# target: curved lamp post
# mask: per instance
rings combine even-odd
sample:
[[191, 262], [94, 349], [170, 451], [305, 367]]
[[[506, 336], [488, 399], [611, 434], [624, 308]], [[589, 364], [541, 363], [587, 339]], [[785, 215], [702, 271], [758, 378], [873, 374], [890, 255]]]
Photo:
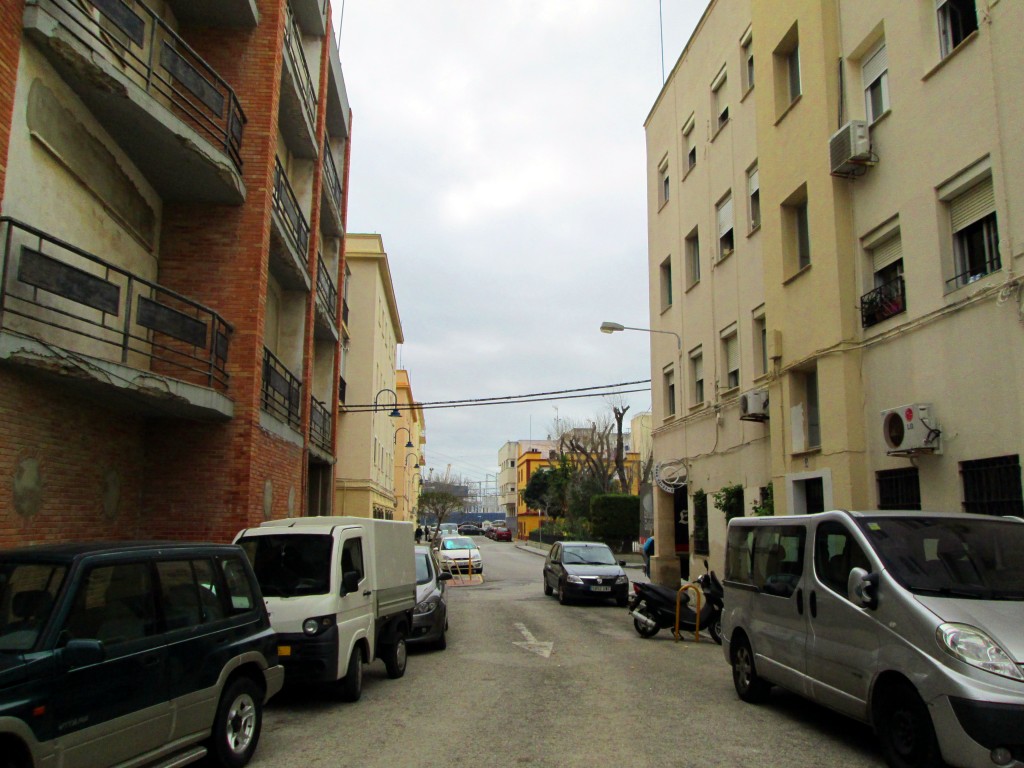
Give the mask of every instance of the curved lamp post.
[[410, 449], [415, 448], [411, 440], [411, 432], [408, 428], [404, 427], [399, 427], [395, 432], [394, 439], [395, 437], [395, 444], [397, 444], [397, 436], [400, 431], [406, 431], [409, 437], [409, 438], [404, 448]]
[[682, 344], [680, 335], [673, 331], [668, 331], [626, 326], [614, 322], [606, 321], [601, 324], [600, 328], [601, 332], [608, 334], [625, 330], [632, 330], [653, 333], [669, 334], [675, 337], [677, 342], [677, 349], [681, 354], [682, 348]]
[[399, 418], [401, 415], [398, 409], [398, 401], [397, 394], [393, 389], [386, 388], [377, 392], [374, 399], [374, 411], [378, 410], [382, 407], [378, 402], [380, 395], [386, 392], [391, 393], [394, 399], [392, 410], [389, 416], [393, 418]]

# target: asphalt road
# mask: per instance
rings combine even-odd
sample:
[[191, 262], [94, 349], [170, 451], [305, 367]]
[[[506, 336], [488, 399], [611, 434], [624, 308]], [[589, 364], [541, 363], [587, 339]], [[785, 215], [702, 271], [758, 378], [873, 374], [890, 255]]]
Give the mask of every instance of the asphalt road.
[[618, 766], [699, 768], [748, 766], [779, 768], [883, 768], [871, 729], [777, 689], [768, 705], [752, 706], [737, 699], [721, 648], [709, 640], [677, 643], [664, 631], [652, 639], [640, 639], [625, 611], [612, 604], [562, 606], [542, 593], [540, 556], [478, 536], [485, 567], [484, 584], [449, 588], [450, 640], [446, 651], [411, 651], [406, 676], [389, 681], [380, 660], [365, 667], [363, 698], [355, 704], [338, 703], [326, 695], [286, 690], [267, 705], [261, 742], [251, 765], [257, 768], [357, 768], [377, 766], [467, 767], [550, 766], [560, 768]]

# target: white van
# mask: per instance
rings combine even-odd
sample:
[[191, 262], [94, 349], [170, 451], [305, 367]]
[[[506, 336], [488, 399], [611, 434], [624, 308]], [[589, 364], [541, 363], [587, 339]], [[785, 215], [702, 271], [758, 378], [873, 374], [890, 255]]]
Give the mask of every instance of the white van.
[[278, 655], [286, 673], [286, 683], [337, 683], [339, 696], [350, 701], [359, 699], [362, 688], [362, 665], [380, 657], [390, 678], [402, 677], [406, 668], [406, 640], [412, 629], [412, 612], [416, 602], [416, 576], [413, 523], [350, 517], [308, 517], [267, 522], [256, 528], [242, 530], [235, 538], [252, 563], [266, 603], [273, 629], [278, 633]]
[[739, 696], [748, 703], [765, 701], [772, 685], [778, 685], [874, 726], [890, 767], [923, 768], [948, 764], [961, 767], [1024, 766], [1024, 523], [983, 515], [910, 512], [829, 512], [810, 515], [735, 519], [729, 522], [724, 585], [723, 646]]

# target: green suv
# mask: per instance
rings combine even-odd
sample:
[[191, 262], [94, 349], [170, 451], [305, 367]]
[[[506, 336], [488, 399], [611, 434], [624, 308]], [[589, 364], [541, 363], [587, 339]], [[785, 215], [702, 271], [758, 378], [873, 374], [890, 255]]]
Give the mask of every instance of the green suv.
[[106, 542], [52, 545], [0, 551], [0, 754], [5, 768], [102, 766], [129, 763], [134, 766], [182, 766], [209, 754], [226, 768], [242, 768], [251, 758], [260, 736], [263, 704], [282, 687], [284, 671], [278, 662], [276, 642], [255, 577], [242, 550], [234, 545]]

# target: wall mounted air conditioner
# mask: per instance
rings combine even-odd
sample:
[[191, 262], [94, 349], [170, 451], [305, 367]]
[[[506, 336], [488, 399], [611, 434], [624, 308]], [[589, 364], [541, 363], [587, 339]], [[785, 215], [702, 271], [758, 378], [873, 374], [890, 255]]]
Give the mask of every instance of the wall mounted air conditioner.
[[930, 404], [916, 403], [884, 411], [881, 415], [882, 435], [887, 447], [887, 454], [907, 456], [941, 453], [941, 432], [933, 415]]
[[831, 174], [836, 175], [848, 175], [853, 173], [863, 166], [873, 164], [868, 126], [865, 120], [855, 120], [847, 123], [831, 136], [829, 144]]
[[769, 419], [768, 405], [769, 405], [768, 391], [765, 389], [757, 389], [741, 394], [739, 402], [740, 412], [740, 420], [755, 421], [763, 422]]

